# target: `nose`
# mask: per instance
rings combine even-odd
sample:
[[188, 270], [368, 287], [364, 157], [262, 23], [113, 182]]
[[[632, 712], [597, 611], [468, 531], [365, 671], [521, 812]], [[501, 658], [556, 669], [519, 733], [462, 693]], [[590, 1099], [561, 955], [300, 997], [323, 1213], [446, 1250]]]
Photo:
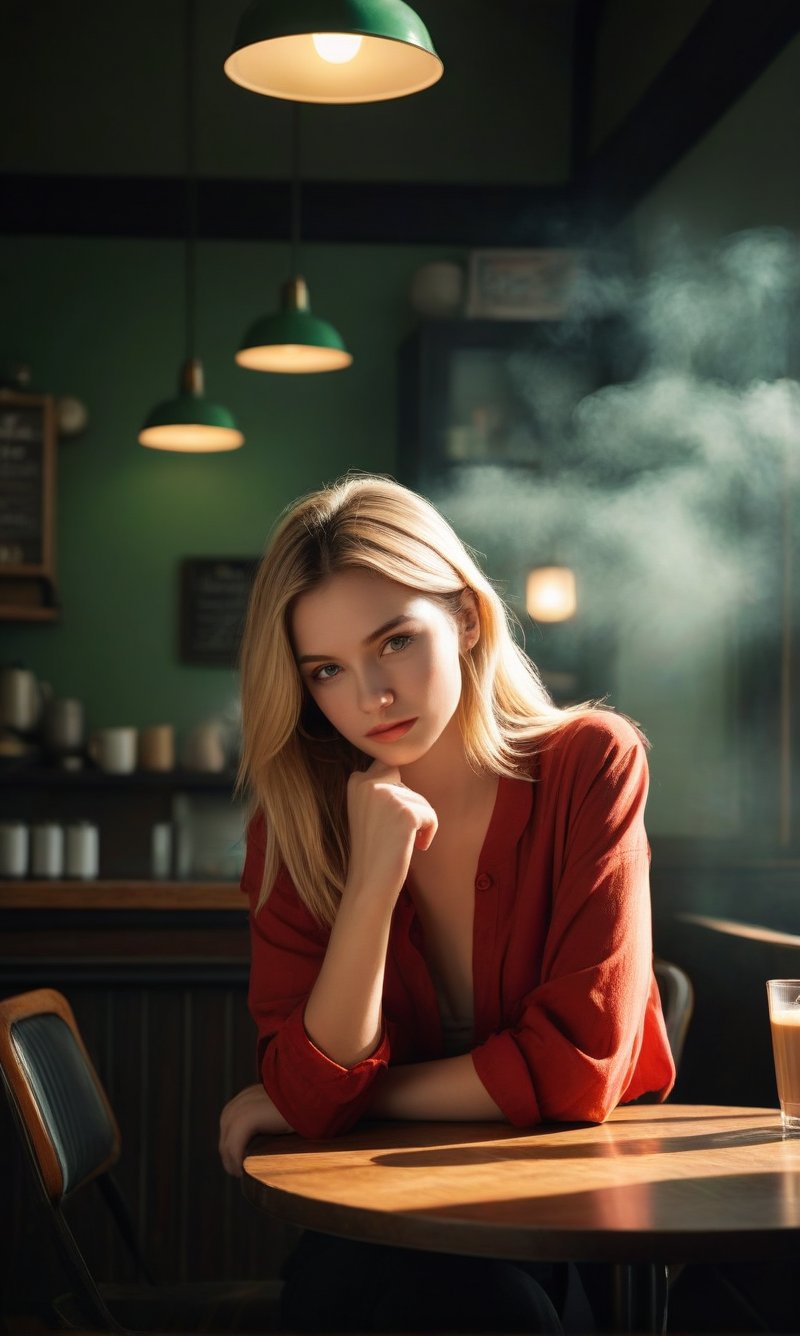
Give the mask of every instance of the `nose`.
[[391, 688], [366, 674], [359, 683], [359, 703], [362, 710], [367, 713], [372, 713], [380, 710], [392, 704], [395, 698], [395, 693]]

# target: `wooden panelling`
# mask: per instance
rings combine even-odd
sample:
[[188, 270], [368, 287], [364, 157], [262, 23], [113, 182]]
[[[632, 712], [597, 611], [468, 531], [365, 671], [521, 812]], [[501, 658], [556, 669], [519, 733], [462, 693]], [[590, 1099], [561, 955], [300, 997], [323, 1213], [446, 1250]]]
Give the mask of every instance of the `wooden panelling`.
[[[66, 994], [117, 1116], [122, 1134], [122, 1157], [115, 1173], [129, 1203], [146, 1253], [160, 1280], [275, 1277], [298, 1231], [273, 1221], [243, 1200], [239, 1183], [223, 1173], [217, 1150], [219, 1112], [228, 1097], [255, 1079], [255, 1032], [247, 1010], [248, 945], [246, 916], [221, 931], [217, 914], [185, 913], [183, 929], [164, 914], [165, 932], [161, 939], [156, 921], [143, 926], [136, 914], [115, 914], [116, 927], [95, 927], [92, 914], [74, 913], [71, 930], [47, 931], [36, 941], [29, 924], [17, 931], [13, 912], [0, 913], [0, 990], [4, 996], [46, 983]], [[23, 1310], [36, 1286], [25, 1241], [34, 1231], [29, 1188], [12, 1144], [7, 1109], [0, 1110], [0, 1179], [8, 1188], [0, 1241], [0, 1279], [6, 1312]], [[99, 1196], [92, 1188], [68, 1204], [68, 1214], [92, 1270], [104, 1280], [131, 1279], [123, 1252], [114, 1243]]]

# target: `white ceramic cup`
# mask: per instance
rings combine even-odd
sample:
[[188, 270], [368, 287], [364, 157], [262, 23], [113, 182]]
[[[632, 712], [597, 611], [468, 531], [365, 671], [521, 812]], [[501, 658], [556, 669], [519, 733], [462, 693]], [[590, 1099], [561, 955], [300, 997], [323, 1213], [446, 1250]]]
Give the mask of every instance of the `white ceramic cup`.
[[133, 727], [111, 727], [98, 730], [93, 734], [89, 742], [89, 754], [99, 768], [109, 773], [121, 774], [130, 773], [135, 770], [137, 757], [137, 729]]
[[28, 732], [34, 729], [40, 718], [43, 700], [42, 689], [33, 673], [27, 669], [10, 667], [0, 670], [0, 725], [12, 728], [22, 732]]
[[32, 826], [31, 871], [34, 878], [49, 879], [58, 879], [63, 875], [64, 865], [64, 834], [62, 826], [52, 823], [44, 823]]
[[89, 822], [81, 822], [66, 827], [65, 836], [65, 865], [66, 877], [78, 880], [91, 880], [97, 878], [99, 869], [99, 829]]
[[28, 828], [23, 822], [5, 822], [0, 825], [0, 877], [17, 879], [24, 878], [28, 871], [30, 841]]

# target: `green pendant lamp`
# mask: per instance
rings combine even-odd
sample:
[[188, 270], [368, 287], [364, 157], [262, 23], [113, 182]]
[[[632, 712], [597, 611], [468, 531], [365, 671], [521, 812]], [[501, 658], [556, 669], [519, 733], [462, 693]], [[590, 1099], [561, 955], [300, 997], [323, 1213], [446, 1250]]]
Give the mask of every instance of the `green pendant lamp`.
[[419, 92], [437, 82], [444, 70], [422, 19], [402, 0], [253, 0], [240, 18], [231, 53], [223, 66], [230, 80], [256, 93], [294, 101], [321, 103], [358, 103], [386, 100]]
[[195, 355], [195, 312], [197, 211], [194, 154], [194, 0], [187, 0], [186, 19], [186, 112], [187, 204], [188, 224], [185, 248], [185, 324], [186, 358], [181, 368], [177, 396], [159, 403], [148, 415], [138, 435], [139, 444], [150, 448], [169, 451], [194, 453], [231, 451], [243, 445], [244, 437], [228, 409], [205, 398], [202, 362]]
[[311, 313], [307, 284], [298, 271], [299, 240], [300, 236], [299, 107], [292, 108], [292, 183], [291, 276], [281, 287], [278, 310], [254, 322], [246, 332], [235, 359], [240, 366], [253, 370], [291, 374], [316, 373], [343, 369], [351, 365], [353, 359], [337, 330], [327, 321]]
[[282, 284], [279, 310], [256, 321], [248, 330], [236, 357], [237, 364], [249, 369], [293, 374], [330, 371], [347, 368], [354, 361], [337, 330], [327, 321], [314, 315], [310, 309], [307, 285], [302, 277], [296, 276]]
[[228, 408], [205, 399], [203, 368], [200, 359], [189, 357], [181, 367], [177, 397], [160, 402], [148, 415], [139, 433], [138, 440], [141, 445], [155, 449], [195, 453], [230, 451], [238, 448], [244, 443], [244, 437]]

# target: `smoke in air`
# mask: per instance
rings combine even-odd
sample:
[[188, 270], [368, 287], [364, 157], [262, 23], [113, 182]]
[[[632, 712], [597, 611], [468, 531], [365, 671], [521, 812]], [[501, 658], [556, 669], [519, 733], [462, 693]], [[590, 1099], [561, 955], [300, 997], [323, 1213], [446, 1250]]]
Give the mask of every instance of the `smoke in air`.
[[[738, 234], [702, 254], [673, 242], [656, 271], [642, 278], [598, 262], [579, 276], [567, 322], [537, 326], [531, 348], [505, 357], [501, 372], [510, 411], [488, 426], [496, 435], [498, 465], [471, 464], [431, 495], [463, 538], [485, 555], [485, 567], [515, 608], [523, 608], [526, 570], [556, 560], [577, 570], [582, 626], [623, 643], [628, 636], [647, 637], [657, 654], [692, 644], [701, 658], [706, 628], [726, 620], [749, 637], [775, 634], [779, 618], [783, 496], [800, 473], [800, 385], [796, 382], [800, 286], [800, 247], [788, 231], [764, 230]], [[480, 383], [466, 362], [461, 398], [481, 426]], [[531, 656], [537, 658], [537, 629], [526, 626], [526, 641]]]

